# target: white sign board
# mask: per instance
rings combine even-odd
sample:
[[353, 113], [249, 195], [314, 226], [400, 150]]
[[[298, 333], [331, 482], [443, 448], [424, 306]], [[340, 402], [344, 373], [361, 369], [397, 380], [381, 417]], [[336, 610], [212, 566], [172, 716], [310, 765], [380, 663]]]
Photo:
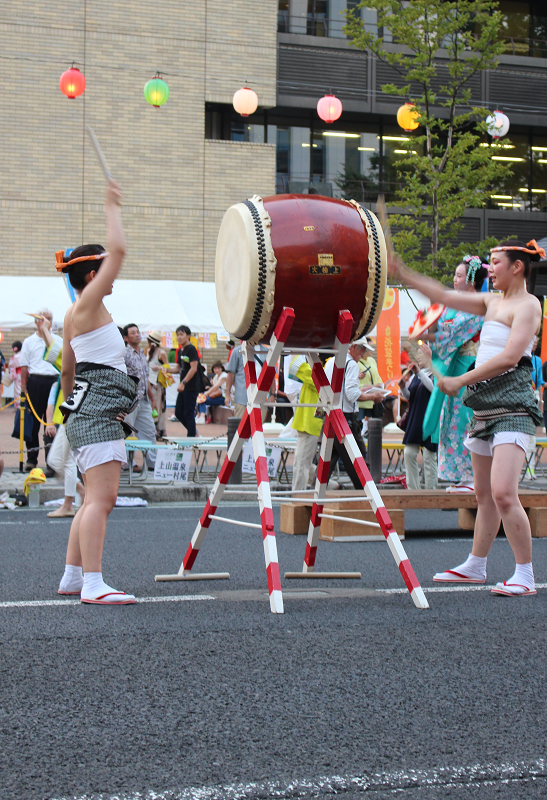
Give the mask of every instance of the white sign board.
[[155, 479], [172, 481], [177, 482], [185, 482], [189, 480], [189, 476], [192, 454], [192, 450], [179, 450], [176, 446], [163, 449], [158, 449], [155, 465], [154, 474]]
[[[273, 479], [276, 475], [281, 454], [281, 448], [271, 447], [266, 446], [265, 449], [268, 468], [268, 477]], [[252, 440], [249, 438], [244, 447], [242, 453], [242, 471], [246, 473], [255, 473], [254, 455], [253, 453]]]

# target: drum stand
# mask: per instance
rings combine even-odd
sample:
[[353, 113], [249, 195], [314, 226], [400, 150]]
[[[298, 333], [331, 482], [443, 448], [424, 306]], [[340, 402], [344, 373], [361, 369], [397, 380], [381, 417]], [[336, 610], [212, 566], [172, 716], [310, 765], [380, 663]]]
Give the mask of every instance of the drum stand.
[[[156, 581], [168, 581], [229, 578], [229, 573], [191, 574], [191, 570], [211, 522], [215, 519], [242, 527], [254, 527], [262, 531], [271, 612], [283, 614], [283, 602], [275, 536], [273, 513], [262, 422], [261, 411], [275, 376], [275, 366], [282, 352], [294, 320], [294, 310], [284, 307], [271, 339], [268, 354], [258, 378], [256, 376], [253, 346], [242, 344], [248, 400], [247, 409], [230, 446], [178, 573], [174, 575], [156, 575]], [[290, 348], [296, 352], [305, 352], [312, 367], [312, 377], [319, 394], [319, 405], [326, 408], [326, 416], [321, 440], [320, 455], [307, 544], [302, 572], [286, 572], [284, 578], [360, 578], [360, 573], [325, 573], [313, 572], [322, 518], [336, 515], [323, 513], [334, 434], [345, 448], [351, 459], [376, 518], [376, 523], [359, 520], [345, 520], [380, 527], [416, 607], [425, 609], [429, 607], [426, 599], [360, 451], [340, 407], [347, 352], [349, 348], [353, 319], [349, 311], [340, 311], [334, 351], [333, 380], [329, 383], [319, 359], [319, 351], [307, 348]], [[247, 523], [215, 515], [236, 462], [248, 437], [252, 436], [261, 523]], [[289, 492], [282, 495], [287, 499]]]

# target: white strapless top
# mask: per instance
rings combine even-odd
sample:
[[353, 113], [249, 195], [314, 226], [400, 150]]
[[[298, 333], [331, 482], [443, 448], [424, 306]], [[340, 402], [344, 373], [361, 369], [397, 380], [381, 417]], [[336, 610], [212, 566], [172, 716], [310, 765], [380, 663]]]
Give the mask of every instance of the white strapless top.
[[[477, 368], [493, 357], [499, 354], [505, 349], [511, 330], [511, 328], [505, 324], [497, 321], [485, 321], [481, 330], [479, 347], [476, 359], [475, 367]], [[533, 338], [523, 355], [527, 357], [531, 356], [532, 352]]]
[[77, 363], [90, 362], [109, 366], [127, 374], [127, 368], [125, 362], [125, 346], [124, 341], [114, 321], [94, 330], [75, 337], [70, 341]]

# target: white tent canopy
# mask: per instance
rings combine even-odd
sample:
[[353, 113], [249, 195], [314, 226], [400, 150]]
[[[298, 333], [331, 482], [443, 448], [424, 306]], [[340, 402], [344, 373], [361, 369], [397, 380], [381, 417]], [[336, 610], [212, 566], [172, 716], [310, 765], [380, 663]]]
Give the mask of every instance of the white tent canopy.
[[[173, 331], [181, 324], [187, 325], [194, 332], [225, 334], [218, 310], [214, 283], [192, 281], [128, 280], [120, 279], [115, 282], [113, 294], [105, 299], [105, 304], [119, 326], [135, 322], [143, 332], [152, 330]], [[0, 276], [0, 329], [33, 328], [33, 320], [26, 313], [48, 308], [52, 311], [56, 322], [61, 325], [71, 301], [62, 276], [36, 277]], [[404, 338], [416, 316], [416, 310], [406, 291], [400, 290], [400, 322], [401, 333]], [[410, 294], [419, 310], [430, 306], [430, 301], [416, 290], [410, 290]]]
[[[105, 299], [105, 304], [118, 325], [122, 326], [132, 322], [138, 325], [142, 331], [173, 331], [181, 324], [188, 325], [193, 332], [225, 334], [218, 310], [214, 283], [177, 281], [139, 280], [128, 280], [120, 279], [115, 282], [113, 294]], [[33, 320], [26, 313], [48, 308], [52, 311], [56, 322], [61, 325], [71, 301], [63, 277], [33, 277], [1, 276], [0, 281], [0, 329], [33, 328]]]

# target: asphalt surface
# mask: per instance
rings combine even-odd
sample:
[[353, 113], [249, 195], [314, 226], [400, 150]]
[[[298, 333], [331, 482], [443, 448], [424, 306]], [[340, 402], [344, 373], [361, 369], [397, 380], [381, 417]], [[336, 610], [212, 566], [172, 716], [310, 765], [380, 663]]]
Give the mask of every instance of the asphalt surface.
[[[362, 581], [284, 582], [285, 614], [272, 615], [269, 608], [260, 531], [215, 523], [209, 532], [193, 570], [231, 572], [230, 582], [154, 583], [154, 574], [177, 572], [202, 506], [114, 510], [109, 525], [104, 560], [105, 580], [148, 601], [120, 608], [85, 606], [71, 600], [53, 605], [7, 605], [14, 602], [59, 600], [56, 592], [63, 565], [69, 521], [48, 520], [44, 511], [0, 511], [2, 553], [0, 611], [2, 701], [0, 709], [0, 799], [29, 800], [81, 798], [239, 800], [266, 798], [392, 798], [431, 800], [438, 798], [545, 798], [547, 794], [545, 687], [547, 669], [545, 625], [547, 589], [539, 589], [537, 597], [514, 600], [491, 596], [488, 591], [429, 592], [430, 611], [417, 611], [406, 592], [390, 593], [380, 590], [405, 588], [385, 543], [320, 543], [316, 569], [362, 570]], [[423, 587], [432, 587], [432, 573], [459, 564], [470, 551], [470, 538], [456, 530], [456, 512], [406, 512], [409, 535], [403, 544]], [[301, 568], [306, 538], [277, 534], [281, 572]], [[514, 565], [507, 540], [498, 539], [489, 558], [488, 584], [510, 577]], [[547, 540], [534, 540], [535, 580], [547, 583]], [[223, 507], [223, 514], [247, 521], [258, 520], [255, 506]]]

